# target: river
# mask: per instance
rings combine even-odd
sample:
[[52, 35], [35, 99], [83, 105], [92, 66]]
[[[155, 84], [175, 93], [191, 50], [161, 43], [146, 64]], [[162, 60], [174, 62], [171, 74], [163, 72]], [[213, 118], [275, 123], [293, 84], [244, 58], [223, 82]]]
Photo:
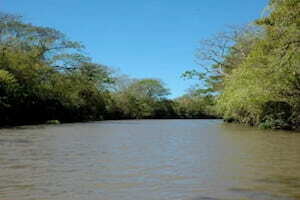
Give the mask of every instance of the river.
[[7, 200], [300, 200], [300, 134], [296, 133], [280, 131], [266, 131], [229, 124], [225, 124], [219, 120], [134, 120], [130, 121], [110, 121], [53, 125], [25, 126], [0, 130], [0, 200]]

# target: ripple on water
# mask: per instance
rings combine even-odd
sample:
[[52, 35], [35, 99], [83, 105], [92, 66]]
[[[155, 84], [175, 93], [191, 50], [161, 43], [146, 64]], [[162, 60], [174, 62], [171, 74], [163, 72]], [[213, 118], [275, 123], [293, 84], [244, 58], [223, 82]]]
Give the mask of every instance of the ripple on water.
[[45, 126], [32, 126], [13, 129], [0, 129], [0, 199], [9, 200], [13, 199], [24, 200], [38, 199], [57, 200], [163, 200], [300, 200], [300, 134], [291, 134], [284, 132], [263, 131], [255, 129], [232, 125], [224, 125], [218, 120], [137, 120], [135, 121], [114, 121], [68, 124]]

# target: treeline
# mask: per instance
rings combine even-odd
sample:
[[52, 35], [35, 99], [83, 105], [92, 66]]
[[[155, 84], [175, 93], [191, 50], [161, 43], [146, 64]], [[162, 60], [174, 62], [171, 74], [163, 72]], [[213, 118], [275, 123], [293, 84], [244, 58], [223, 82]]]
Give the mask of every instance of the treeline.
[[0, 18], [0, 125], [11, 125], [41, 123], [57, 120], [61, 122], [70, 122], [109, 119], [132, 119], [155, 118], [205, 118], [210, 114], [199, 101], [213, 103], [213, 97], [207, 98], [203, 96], [188, 95], [175, 100], [166, 99], [169, 92], [162, 81], [155, 79], [131, 79], [125, 76], [117, 75], [114, 70], [101, 64], [95, 63], [84, 53], [84, 46], [80, 43], [69, 40], [63, 33], [52, 28], [36, 26], [32, 24], [24, 22], [21, 17], [9, 14], [1, 13]]
[[211, 38], [201, 42], [201, 46], [197, 52], [198, 61], [202, 67], [202, 71], [189, 71], [184, 74], [187, 77], [198, 77], [203, 83], [208, 92], [213, 94], [217, 97], [215, 109], [227, 121], [235, 121], [264, 128], [283, 129], [298, 129], [300, 126], [300, 0], [271, 0], [265, 13], [265, 16], [257, 20], [249, 26], [243, 27], [231, 27], [228, 31], [217, 34]]

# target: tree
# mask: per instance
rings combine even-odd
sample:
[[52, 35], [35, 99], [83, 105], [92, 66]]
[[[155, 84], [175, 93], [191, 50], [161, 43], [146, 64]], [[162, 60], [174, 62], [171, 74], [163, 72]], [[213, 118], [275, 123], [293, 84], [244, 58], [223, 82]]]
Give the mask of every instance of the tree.
[[[119, 105], [120, 110], [122, 110], [124, 118], [154, 118], [158, 115], [164, 115], [161, 111], [165, 108], [162, 108], [161, 103], [163, 102], [168, 103], [164, 100], [169, 93], [169, 90], [164, 86], [163, 82], [157, 79], [142, 79], [138, 80], [132, 79], [134, 80], [127, 80], [126, 83], [128, 84], [121, 84], [125, 87], [119, 87], [123, 89], [116, 92], [113, 96], [117, 105]], [[165, 115], [169, 115], [166, 112]]]
[[169, 93], [169, 91], [166, 87], [165, 89], [164, 83], [160, 80], [156, 79], [141, 79], [143, 80], [138, 80], [128, 87], [129, 92], [133, 93], [137, 96], [141, 98], [157, 99], [161, 99], [166, 97]]
[[226, 77], [225, 84], [225, 88], [217, 104], [220, 112], [227, 118], [231, 118], [238, 121], [254, 125], [260, 125], [264, 127], [277, 128], [292, 128], [299, 127], [300, 123], [300, 90], [300, 77], [300, 44], [299, 39], [300, 31], [299, 16], [300, 0], [272, 0], [270, 3], [271, 12], [266, 16], [256, 22], [264, 30], [264, 34], [255, 42], [254, 47], [240, 65], [240, 67], [233, 70], [230, 76]]
[[0, 13], [0, 20], [0, 105], [0, 124], [39, 123], [49, 120], [56, 119], [63, 121], [78, 121], [102, 119], [106, 113], [105, 97], [108, 85], [112, 83], [111, 75], [107, 67], [94, 63], [82, 53], [83, 46], [79, 43], [68, 40], [64, 34], [57, 30], [50, 28], [37, 26], [23, 22], [21, 18], [13, 15]]
[[200, 81], [202, 86], [206, 89], [207, 93], [216, 92], [220, 92], [224, 88], [224, 84], [223, 84], [225, 77], [229, 75], [233, 69], [238, 67], [247, 56], [262, 33], [261, 29], [258, 28], [252, 25], [251, 25], [241, 27], [237, 26], [231, 26], [228, 31], [218, 33], [211, 37], [211, 38], [200, 41], [200, 46], [197, 50], [196, 55], [196, 62], [200, 67], [200, 71], [194, 70], [187, 71], [181, 75], [185, 78], [196, 78]]

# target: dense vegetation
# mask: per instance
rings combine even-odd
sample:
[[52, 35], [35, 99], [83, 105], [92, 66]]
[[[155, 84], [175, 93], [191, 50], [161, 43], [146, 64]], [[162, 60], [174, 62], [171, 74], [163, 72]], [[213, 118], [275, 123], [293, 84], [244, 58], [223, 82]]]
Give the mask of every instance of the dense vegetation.
[[82, 44], [68, 40], [64, 34], [52, 28], [36, 26], [25, 22], [19, 17], [13, 15], [1, 13], [0, 18], [0, 125], [10, 125], [40, 123], [57, 120], [64, 122], [86, 121], [91, 120], [114, 119], [170, 118], [182, 118], [205, 117], [207, 113], [203, 107], [197, 104], [198, 100], [194, 97], [184, 97], [177, 100], [169, 100], [165, 97], [170, 93], [162, 81], [155, 79], [132, 79], [118, 75], [109, 67], [92, 62], [90, 58], [84, 54], [84, 48]]
[[300, 0], [270, 0], [269, 6], [264, 17], [245, 27], [230, 27], [228, 31], [216, 34], [212, 38], [201, 41], [201, 45], [197, 52], [197, 58], [202, 70], [198, 71], [194, 70], [185, 72], [183, 76], [187, 78], [197, 77], [201, 82], [201, 87], [195, 87], [181, 97], [171, 100], [167, 98], [169, 91], [165, 86], [163, 82], [157, 79], [133, 79], [123, 75], [118, 75], [112, 68], [93, 62], [84, 52], [84, 46], [80, 43], [71, 41], [61, 32], [52, 28], [36, 26], [25, 22], [19, 17], [13, 15], [0, 13], [0, 125], [10, 125], [36, 123], [42, 123], [52, 120], [58, 120], [62, 122], [69, 122], [109, 119], [178, 118], [204, 118], [218, 115], [223, 117], [226, 121], [235, 121], [264, 128], [285, 129], [299, 129], [300, 123]]
[[285, 129], [296, 129], [300, 127], [300, 0], [271, 0], [266, 15], [249, 26], [245, 27], [231, 27], [229, 31], [217, 34], [210, 39], [202, 41], [199, 49], [197, 52], [199, 63], [202, 67], [201, 71], [189, 71], [184, 74], [187, 78], [195, 76], [202, 80], [206, 90], [215, 95], [217, 99], [215, 108], [220, 115], [224, 117], [226, 121], [235, 121], [264, 128]]

